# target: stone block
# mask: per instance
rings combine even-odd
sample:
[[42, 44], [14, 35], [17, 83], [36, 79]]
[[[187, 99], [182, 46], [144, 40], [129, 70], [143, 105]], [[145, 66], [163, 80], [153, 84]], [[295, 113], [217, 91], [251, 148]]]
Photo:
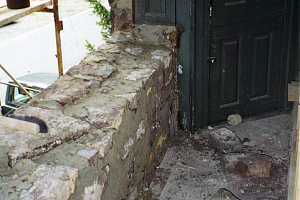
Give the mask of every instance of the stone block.
[[95, 181], [94, 184], [85, 188], [84, 193], [83, 200], [101, 200], [102, 192], [103, 194], [104, 184], [101, 184], [97, 182], [99, 181]]
[[222, 153], [229, 153], [240, 152], [242, 148], [242, 144], [240, 139], [239, 138], [235, 133], [230, 130], [226, 128], [222, 128], [218, 129], [214, 129], [210, 131], [209, 132], [209, 141], [213, 148]]
[[20, 200], [46, 199], [49, 200], [65, 200], [69, 199], [72, 194], [74, 193], [76, 180], [78, 177], [78, 170], [67, 166], [54, 166], [40, 165], [34, 172], [31, 178], [33, 183], [32, 187], [28, 190], [23, 190], [20, 195]]
[[5, 117], [0, 116], [0, 129], [5, 130], [5, 129], [9, 129], [13, 131], [20, 131], [29, 133], [34, 134], [36, 134], [40, 132], [40, 128], [37, 124], [24, 121], [11, 118]]
[[233, 173], [239, 174], [240, 176], [250, 177], [267, 178], [271, 176], [272, 168], [272, 158], [269, 157], [264, 155], [256, 154], [229, 154], [224, 156], [224, 165], [227, 170]]

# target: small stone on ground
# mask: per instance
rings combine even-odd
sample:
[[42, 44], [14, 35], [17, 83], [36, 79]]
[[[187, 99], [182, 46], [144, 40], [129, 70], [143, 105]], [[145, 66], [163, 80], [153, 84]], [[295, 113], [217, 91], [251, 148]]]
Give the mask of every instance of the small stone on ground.
[[214, 148], [216, 148], [217, 151], [224, 153], [229, 153], [240, 152], [242, 148], [242, 144], [241, 141], [237, 135], [232, 131], [226, 128], [218, 128], [220, 129], [216, 129], [209, 132], [209, 141]]

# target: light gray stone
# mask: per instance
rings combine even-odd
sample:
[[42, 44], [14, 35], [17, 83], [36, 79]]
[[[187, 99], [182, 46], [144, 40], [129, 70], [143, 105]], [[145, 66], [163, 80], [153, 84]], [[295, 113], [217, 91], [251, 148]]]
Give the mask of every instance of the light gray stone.
[[131, 72], [126, 78], [127, 80], [134, 81], [141, 80], [146, 78], [150, 76], [154, 71], [153, 69], [142, 69], [144, 70], [139, 70]]
[[141, 55], [144, 51], [142, 48], [131, 48], [129, 47], [125, 49], [126, 52], [132, 55], [137, 56]]
[[11, 118], [0, 116], [0, 128], [3, 129], [9, 129], [13, 131], [21, 131], [33, 134], [36, 134], [40, 132], [40, 128], [39, 127], [37, 124], [24, 121]]
[[162, 61], [160, 62], [164, 63], [165, 68], [168, 68], [170, 66], [170, 62], [171, 60], [169, 54], [171, 54], [167, 51], [161, 50], [156, 50], [152, 52], [151, 53], [152, 59]]
[[75, 189], [75, 183], [78, 176], [78, 170], [67, 166], [54, 166], [40, 165], [34, 172], [32, 176], [33, 182], [33, 186], [28, 190], [23, 190], [20, 195], [20, 200], [39, 200], [43, 199], [52, 200], [68, 200], [70, 196], [74, 193]]
[[103, 194], [104, 184], [99, 184], [98, 181], [95, 181], [94, 184], [88, 187], [85, 187], [84, 192], [83, 200], [101, 200], [102, 192]]
[[146, 130], [145, 129], [145, 125], [143, 119], [140, 123], [136, 133], [137, 140], [140, 140], [145, 134]]
[[89, 160], [93, 158], [97, 155], [98, 151], [94, 149], [83, 149], [82, 151], [81, 149], [78, 153], [79, 156], [80, 154], [80, 156], [85, 158]]
[[106, 59], [107, 58], [101, 55], [95, 54], [91, 54], [87, 56], [84, 61], [87, 63], [100, 63], [101, 61], [105, 61]]
[[237, 114], [232, 114], [234, 115], [229, 115], [227, 119], [229, 125], [234, 126], [236, 126], [242, 123], [242, 119], [241, 115]]
[[124, 152], [122, 156], [123, 161], [125, 159], [126, 159], [129, 154], [131, 146], [133, 146], [134, 142], [134, 139], [130, 138], [129, 138], [127, 142], [124, 146]]
[[90, 147], [95, 148], [98, 152], [98, 156], [99, 154], [100, 158], [104, 158], [107, 153], [112, 147], [113, 143], [112, 145], [112, 139], [113, 133], [109, 132], [110, 133], [106, 133], [104, 137], [102, 137], [100, 141], [95, 141], [97, 142], [93, 143], [86, 144]]

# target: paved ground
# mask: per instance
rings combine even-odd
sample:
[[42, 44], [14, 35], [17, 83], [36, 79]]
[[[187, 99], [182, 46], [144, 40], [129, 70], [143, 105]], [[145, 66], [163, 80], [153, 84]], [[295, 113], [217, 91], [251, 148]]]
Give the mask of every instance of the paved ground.
[[[217, 153], [214, 148], [210, 145], [208, 136], [209, 131], [205, 130], [194, 136], [177, 138], [173, 141], [149, 186], [144, 189], [144, 199], [157, 200], [220, 200], [224, 199], [233, 200], [239, 199], [246, 200], [271, 200], [282, 200], [287, 198], [287, 185], [289, 141], [289, 136], [292, 129], [291, 116], [287, 114], [283, 114], [275, 116], [261, 119], [249, 120], [235, 127], [226, 127], [233, 131], [241, 139], [243, 146], [242, 151], [232, 154], [225, 154]], [[259, 167], [264, 168], [264, 161], [255, 162], [258, 159], [270, 160], [271, 165], [270, 172], [270, 176], [262, 177], [249, 176], [243, 173], [243, 166], [237, 167], [232, 171], [229, 171], [226, 164], [226, 157], [236, 157], [244, 154], [247, 162], [253, 163], [258, 163]], [[262, 173], [265, 171], [255, 169], [254, 173]]]

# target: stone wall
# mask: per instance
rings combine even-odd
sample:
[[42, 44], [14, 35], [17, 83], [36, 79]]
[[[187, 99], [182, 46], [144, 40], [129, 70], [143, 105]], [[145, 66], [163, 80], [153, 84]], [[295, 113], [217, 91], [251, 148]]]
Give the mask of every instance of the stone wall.
[[[177, 34], [175, 28], [162, 26], [140, 26], [129, 32], [115, 32], [113, 37], [95, 52], [89, 55], [78, 65], [72, 68], [51, 86], [35, 98], [27, 105], [18, 110], [12, 117], [33, 122], [39, 124], [39, 130], [33, 124], [31, 128], [18, 129], [18, 124], [0, 127], [0, 199], [13, 199], [32, 200], [38, 199], [57, 200], [108, 200], [135, 199], [137, 190], [144, 178], [148, 176], [164, 151], [167, 138], [176, 131], [177, 123], [176, 64], [176, 48]], [[24, 127], [31, 126], [25, 123]]]
[[132, 28], [134, 18], [133, 3], [134, 0], [109, 0], [113, 17], [113, 29], [114, 31], [123, 30], [128, 30]]

